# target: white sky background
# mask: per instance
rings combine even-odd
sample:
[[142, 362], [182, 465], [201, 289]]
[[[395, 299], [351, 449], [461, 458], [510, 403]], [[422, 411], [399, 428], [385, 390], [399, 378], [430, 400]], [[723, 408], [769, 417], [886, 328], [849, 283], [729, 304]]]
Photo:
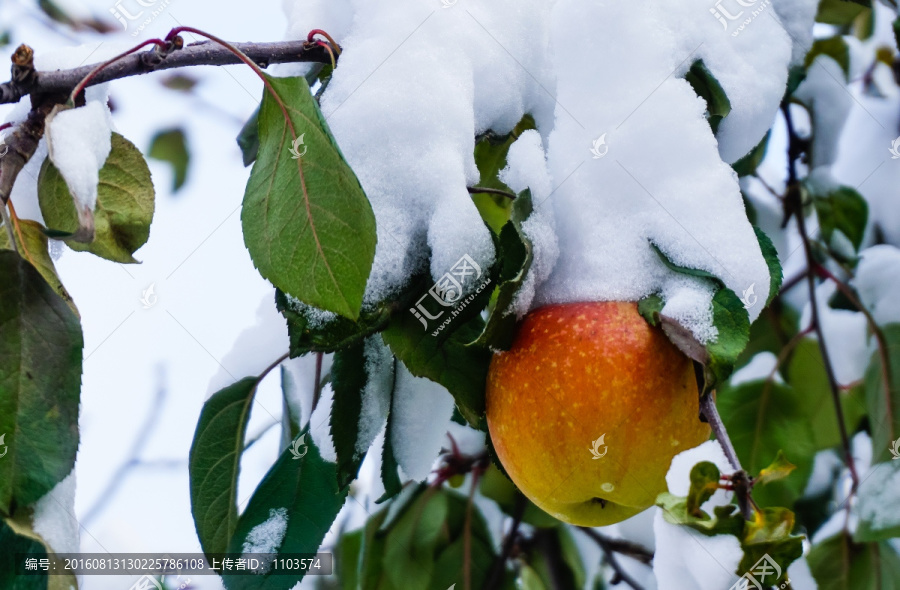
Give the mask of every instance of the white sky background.
[[[187, 131], [192, 160], [187, 184], [174, 198], [171, 193], [171, 171], [167, 164], [148, 159], [157, 193], [156, 210], [148, 243], [134, 255], [143, 264], [126, 266], [67, 249], [57, 264], [59, 274], [81, 311], [85, 341], [81, 418], [81, 442], [76, 467], [77, 479], [76, 514], [81, 519], [101, 494], [117, 467], [125, 460], [154, 399], [162, 367], [167, 395], [158, 423], [141, 457], [145, 461], [181, 461], [175, 468], [133, 468], [99, 516], [81, 531], [83, 552], [199, 552], [190, 510], [187, 459], [196, 423], [210, 380], [242, 331], [256, 323], [256, 312], [264, 298], [274, 308], [273, 291], [254, 268], [242, 240], [239, 208], [249, 170], [244, 168], [235, 138], [244, 120], [256, 109], [263, 86], [249, 69], [236, 66], [182, 70], [201, 80], [194, 97], [165, 89], [158, 82], [165, 72], [116, 82], [111, 87], [116, 129], [146, 153], [155, 130], [182, 125]], [[5, 22], [15, 22], [13, 39], [8, 51], [24, 41], [39, 53], [81, 43], [128, 42], [163, 35], [177, 24], [192, 25], [232, 41], [276, 41], [284, 39], [285, 21], [278, 0], [260, 2], [175, 0], [139, 36], [83, 34], [76, 44], [25, 15], [36, 10], [28, 0], [14, 0], [3, 8]], [[275, 428], [250, 451], [244, 462], [242, 501], [246, 498], [278, 452], [279, 429]], [[276, 379], [269, 379], [260, 394], [254, 412], [249, 434], [280, 417], [281, 407]], [[121, 578], [96, 576], [83, 580], [83, 590], [124, 589], [131, 583]], [[61, 5], [81, 6], [113, 24], [108, 0], [67, 0]], [[143, 290], [153, 282], [159, 303], [145, 310], [139, 300]], [[216, 578], [204, 577], [194, 581], [201, 588], [220, 588]], [[223, 366], [238, 379], [245, 376], [241, 366]], [[11, 107], [3, 105], [0, 115], [5, 117]]]

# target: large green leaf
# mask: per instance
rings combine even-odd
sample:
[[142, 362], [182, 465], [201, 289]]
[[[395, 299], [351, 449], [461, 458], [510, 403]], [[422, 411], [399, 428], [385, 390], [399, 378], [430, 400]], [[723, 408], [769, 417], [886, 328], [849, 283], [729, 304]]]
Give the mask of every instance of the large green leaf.
[[83, 338], [78, 318], [34, 267], [11, 251], [0, 251], [0, 388], [0, 435], [5, 438], [0, 450], [4, 455], [0, 460], [0, 514], [9, 515], [14, 507], [34, 503], [72, 471], [79, 440], [78, 421], [83, 351]]
[[[802, 494], [812, 469], [813, 458], [816, 450], [806, 404], [795, 389], [787, 385], [759, 380], [721, 389], [717, 396], [717, 405], [730, 437], [743, 467], [753, 476], [757, 476], [775, 460], [782, 450], [788, 460], [798, 468], [786, 478], [754, 489], [754, 497], [761, 506], [790, 506]], [[823, 392], [821, 404], [827, 400], [827, 392]]]
[[835, 233], [839, 232], [849, 239], [855, 249], [859, 249], [864, 236], [868, 218], [868, 206], [864, 198], [855, 190], [849, 187], [842, 186], [824, 195], [813, 194], [813, 201], [819, 221], [823, 241], [833, 250], [838, 250], [834, 247], [837, 237]]
[[[241, 515], [228, 548], [229, 553], [243, 553], [251, 531], [271, 518], [273, 511], [286, 510], [287, 523], [283, 538], [277, 549], [278, 554], [316, 553], [347, 497], [347, 490], [339, 490], [336, 464], [324, 460], [314, 442], [309, 438], [304, 438], [306, 445], [305, 453], [298, 459], [288, 450], [284, 451], [256, 489], [246, 509]], [[304, 576], [305, 571], [287, 575], [270, 574], [247, 576], [224, 574], [223, 579], [228, 590], [287, 590], [293, 588]], [[307, 437], [308, 429], [300, 436]]]
[[900, 590], [900, 557], [895, 550], [888, 542], [856, 544], [847, 535], [839, 534], [813, 547], [807, 558], [811, 572], [820, 590]]
[[208, 554], [224, 553], [238, 522], [237, 492], [241, 456], [243, 452], [245, 434], [251, 407], [259, 379], [255, 377], [247, 377], [219, 391], [209, 398], [203, 406], [191, 449], [189, 466], [191, 503], [195, 526], [203, 551]]
[[374, 258], [376, 239], [374, 214], [358, 180], [344, 158], [303, 78], [275, 78], [266, 76], [266, 85], [259, 115], [259, 151], [246, 188], [242, 211], [244, 241], [259, 272], [278, 288], [307, 304], [354, 319], [358, 318], [366, 284]]
[[[98, 196], [94, 214], [94, 240], [88, 244], [70, 240], [66, 243], [76, 251], [87, 251], [106, 259], [122, 263], [137, 263], [132, 254], [148, 241], [154, 209], [155, 195], [148, 166], [141, 152], [129, 141], [117, 133], [112, 133], [112, 151], [99, 173]], [[72, 234], [80, 227], [73, 199], [62, 176], [48, 158], [42, 166], [38, 181], [38, 194], [41, 211], [48, 228]]]
[[895, 440], [900, 439], [900, 323], [886, 325], [882, 329], [887, 345], [888, 371], [890, 387], [885, 387], [885, 370], [878, 350], [873, 355], [865, 376], [865, 394], [872, 434], [873, 450], [873, 462], [892, 460], [891, 449]]

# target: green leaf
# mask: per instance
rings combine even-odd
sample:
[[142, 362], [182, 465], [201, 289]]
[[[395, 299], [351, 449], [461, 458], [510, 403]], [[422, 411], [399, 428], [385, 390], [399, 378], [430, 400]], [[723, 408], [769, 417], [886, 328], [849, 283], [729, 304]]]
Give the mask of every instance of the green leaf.
[[421, 323], [411, 313], [398, 315], [382, 334], [384, 341], [414, 376], [425, 377], [442, 385], [453, 395], [457, 406], [465, 419], [474, 426], [480, 426], [485, 410], [485, 385], [489, 366], [492, 355], [489, 349], [480, 346], [468, 345], [482, 333], [484, 321], [478, 316], [464, 322], [462, 318], [454, 318], [460, 325], [446, 340], [442, 340], [423, 330]]
[[[357, 321], [333, 314], [324, 318], [321, 311], [290, 299], [280, 290], [276, 290], [276, 306], [287, 321], [291, 357], [299, 357], [311, 352], [331, 353], [351, 347], [385, 328], [395, 307], [392, 302], [385, 302], [377, 305], [370, 309], [363, 309]], [[398, 308], [404, 309], [405, 307], [398, 304]], [[404, 301], [401, 295], [400, 302]]]
[[358, 450], [359, 428], [363, 404], [363, 397], [368, 379], [366, 366], [365, 343], [358, 343], [351, 348], [335, 353], [331, 370], [334, 399], [330, 421], [330, 430], [338, 460], [338, 485], [343, 490], [356, 478], [365, 453]]
[[[754, 488], [754, 496], [759, 504], [789, 506], [802, 494], [812, 469], [813, 458], [816, 451], [806, 402], [794, 388], [784, 384], [759, 380], [720, 390], [717, 396], [717, 406], [742, 465], [751, 475], [760, 474], [778, 458], [783, 449], [787, 449], [787, 458], [798, 467], [790, 476], [780, 481], [774, 481], [767, 486]], [[828, 394], [826, 390], [819, 393], [820, 397]], [[823, 397], [819, 403], [826, 402]]]
[[[817, 451], [835, 447], [841, 444], [841, 436], [830, 394], [830, 386], [820, 348], [817, 341], [807, 337], [796, 346], [784, 375], [795, 393], [793, 398], [801, 402], [802, 406], [800, 413], [804, 415], [804, 421], [810, 425], [814, 447]], [[852, 433], [866, 414], [866, 407], [862, 387], [855, 387], [840, 397], [847, 427]], [[785, 446], [790, 451], [792, 446]]]
[[341, 534], [339, 541], [338, 551], [335, 557], [336, 563], [336, 572], [339, 578], [340, 587], [354, 589], [358, 588], [360, 583], [359, 576], [361, 561], [363, 542], [363, 528], [355, 531]]
[[843, 186], [827, 194], [820, 194], [812, 193], [813, 201], [818, 218], [823, 241], [826, 245], [831, 246], [836, 233], [840, 232], [849, 239], [855, 249], [858, 250], [864, 236], [868, 218], [868, 207], [864, 198], [855, 190], [849, 187]]
[[714, 463], [705, 461], [693, 465], [690, 474], [690, 486], [687, 498], [686, 507], [688, 514], [695, 517], [699, 517], [703, 514], [701, 507], [719, 488], [720, 471]]
[[900, 557], [889, 542], [856, 544], [847, 535], [839, 534], [812, 547], [807, 559], [812, 574], [820, 590], [900, 590]]
[[816, 22], [844, 26], [849, 26], [853, 21], [856, 18], [867, 9], [871, 9], [871, 0], [858, 1], [854, 0], [821, 0], [816, 17]]
[[157, 132], [151, 140], [151, 146], [148, 153], [149, 157], [169, 163], [173, 170], [173, 192], [177, 192], [185, 183], [190, 162], [190, 156], [184, 131], [180, 127]]
[[[399, 494], [403, 488], [398, 472], [399, 466], [393, 451], [392, 441], [394, 425], [392, 409], [392, 402], [389, 407], [382, 452], [381, 477], [382, 482], [385, 492], [375, 503], [381, 503]], [[399, 368], [395, 359], [393, 370], [392, 394], [396, 386], [396, 381], [397, 373]]]
[[[722, 383], [730, 376], [741, 352], [745, 349], [749, 341], [750, 325], [748, 313], [740, 299], [730, 289], [724, 288], [717, 291], [712, 300], [713, 322], [719, 333], [716, 340], [706, 345], [710, 359], [708, 368], [714, 378], [713, 384]], [[711, 386], [707, 375], [707, 387]]]
[[771, 132], [770, 130], [751, 151], [732, 164], [732, 167], [738, 175], [740, 177], [753, 174], [765, 157]]
[[813, 44], [806, 56], [804, 66], [809, 69], [818, 55], [825, 55], [835, 60], [841, 67], [846, 77], [849, 76], [850, 57], [849, 48], [845, 40], [839, 36], [836, 36], [825, 39], [817, 39]]
[[[67, 242], [73, 250], [89, 252], [106, 259], [122, 263], [137, 263], [132, 254], [147, 242], [154, 210], [155, 194], [148, 166], [141, 153], [132, 143], [117, 133], [112, 133], [112, 151], [99, 173], [98, 197], [94, 213], [94, 240], [88, 244], [71, 240]], [[38, 180], [38, 193], [41, 212], [48, 227], [64, 232], [75, 233], [80, 226], [73, 199], [64, 180], [48, 157], [42, 166]]]
[[656, 505], [663, 509], [663, 517], [668, 523], [687, 526], [705, 535], [710, 536], [721, 534], [731, 534], [741, 539], [745, 522], [740, 514], [736, 513], [737, 507], [732, 504], [714, 507], [714, 516], [709, 515], [700, 509], [696, 515], [690, 513], [687, 506], [688, 501], [686, 497], [679, 497], [664, 491], [656, 498]]
[[795, 527], [794, 515], [789, 509], [777, 507], [778, 508], [764, 508], [754, 513], [754, 520], [746, 522], [742, 545], [744, 555], [738, 567], [738, 573], [752, 572], [756, 565], [763, 561], [774, 562], [781, 568], [781, 576], [775, 579], [768, 578], [773, 584], [782, 582], [787, 579], [789, 565], [803, 554], [803, 536], [791, 534]]
[[[36, 268], [44, 279], [67, 304], [76, 316], [81, 317], [72, 298], [60, 280], [49, 252], [48, 238], [43, 231], [43, 227], [38, 222], [20, 218], [16, 232], [16, 241], [20, 254]], [[11, 250], [7, 231], [0, 231], [0, 250]]]
[[690, 268], [678, 265], [671, 261], [665, 253], [654, 243], [650, 241], [650, 247], [657, 255], [666, 267], [677, 273], [699, 278], [711, 279], [717, 286], [724, 286], [724, 283], [715, 275], [705, 270]]
[[[857, 502], [853, 510], [859, 518], [859, 524], [854, 534], [854, 541], [861, 542], [882, 541], [900, 537], [900, 510], [896, 509], [900, 501], [900, 460], [894, 460], [876, 464], [872, 472], [863, 479], [857, 491]], [[900, 447], [895, 450], [900, 454]]]
[[766, 307], [770, 304], [778, 294], [781, 288], [783, 281], [783, 272], [778, 255], [777, 250], [771, 240], [761, 228], [753, 226], [762, 253], [768, 268], [770, 276], [769, 294], [766, 300]]
[[259, 137], [259, 108], [257, 108], [244, 125], [240, 131], [236, 140], [242, 153], [243, 163], [245, 167], [249, 166], [256, 161], [258, 155], [260, 143]]
[[796, 469], [796, 466], [788, 461], [783, 452], [779, 450], [774, 461], [767, 467], [761, 470], [755, 481], [756, 485], [763, 485], [786, 478], [792, 471]]
[[[499, 173], [506, 165], [507, 155], [510, 147], [524, 131], [535, 128], [535, 123], [531, 115], [526, 115], [509, 134], [501, 135], [489, 131], [476, 138], [474, 157], [480, 178], [477, 186], [481, 187], [513, 192], [506, 184], [499, 180]], [[474, 193], [472, 198], [482, 217], [495, 233], [499, 233], [509, 218], [510, 213], [513, 205], [510, 199], [502, 196], [488, 193]]]
[[546, 590], [540, 576], [529, 566], [527, 564], [523, 564], [520, 570], [517, 588], [520, 590]]
[[9, 515], [15, 507], [31, 504], [43, 496], [72, 471], [79, 440], [78, 423], [83, 351], [83, 336], [78, 318], [34, 267], [11, 251], [0, 251], [0, 388], [0, 433], [5, 439], [0, 448], [6, 454], [0, 461], [0, 515]]
[[262, 275], [280, 289], [305, 303], [355, 320], [359, 315], [366, 283], [374, 260], [376, 238], [374, 213], [358, 180], [344, 159], [304, 78], [275, 78], [266, 76], [267, 88], [264, 92], [259, 118], [260, 149], [248, 181], [242, 209], [244, 240], [254, 263]]
[[873, 449], [873, 463], [892, 460], [893, 456], [890, 452], [896, 440], [900, 439], [900, 324], [894, 323], [881, 327], [887, 346], [886, 356], [888, 360], [889, 388], [885, 387], [885, 371], [879, 351], [874, 352], [866, 372], [864, 385], [866, 404], [871, 425]]
[[[246, 509], [239, 518], [236, 529], [228, 548], [228, 553], [242, 553], [250, 531], [270, 519], [274, 510], [287, 509], [287, 525], [284, 537], [277, 550], [278, 554], [305, 553], [315, 553], [320, 547], [325, 536], [343, 505], [347, 495], [347, 490], [339, 490], [337, 484], [337, 465], [323, 459], [311, 437], [306, 440], [307, 447], [305, 453], [298, 461], [289, 450], [284, 451], [256, 489]], [[305, 571], [289, 575], [275, 575], [269, 574], [257, 576], [222, 575], [227, 590], [287, 590], [293, 588], [304, 576]], [[308, 428], [301, 436], [308, 437]]]
[[258, 377], [247, 377], [217, 392], [206, 401], [201, 412], [190, 452], [189, 468], [191, 503], [196, 532], [206, 555], [225, 552], [238, 523], [238, 477], [246, 430], [252, 404], [259, 381]]
[[702, 59], [693, 62], [689, 70], [685, 75], [685, 79], [692, 87], [698, 96], [707, 103], [707, 119], [714, 134], [716, 133], [720, 123], [731, 111], [731, 104], [722, 86], [705, 65]]
[[78, 585], [75, 575], [58, 573], [51, 575], [33, 572], [28, 575], [16, 575], [17, 570], [24, 566], [25, 556], [39, 560], [48, 558], [54, 555], [53, 550], [40, 535], [35, 532], [23, 513], [13, 518], [0, 518], [0, 588], [7, 590], [74, 590]]
[[500, 234], [499, 258], [501, 262], [498, 280], [498, 294], [483, 332], [476, 342], [477, 345], [487, 346], [494, 350], [508, 350], [511, 346], [516, 332], [517, 316], [512, 311], [512, 305], [517, 294], [525, 280], [533, 260], [533, 247], [522, 226], [531, 214], [533, 210], [532, 200], [530, 190], [526, 190], [519, 194], [513, 205], [510, 220], [504, 226]]

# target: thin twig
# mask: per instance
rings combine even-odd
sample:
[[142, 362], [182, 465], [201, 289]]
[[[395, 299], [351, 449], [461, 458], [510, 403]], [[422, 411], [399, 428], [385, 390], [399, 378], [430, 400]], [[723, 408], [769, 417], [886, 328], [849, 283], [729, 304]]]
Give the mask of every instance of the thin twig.
[[[859, 478], [853, 457], [840, 397], [840, 390], [828, 350], [820, 320], [816, 290], [815, 275], [810, 271], [807, 276], [811, 315], [810, 324], [816, 332], [818, 342], [830, 387], [832, 400], [839, 429], [847, 466], [851, 476], [853, 494], [859, 486]], [[785, 204], [788, 213], [795, 217], [809, 268], [814, 268], [817, 264], [812, 251], [811, 241], [807, 230], [798, 178], [796, 170], [796, 161], [802, 152], [799, 139], [795, 132], [788, 103], [781, 106], [787, 129], [789, 138], [788, 151], [788, 187]]]
[[588, 527], [577, 527], [593, 539], [599, 544], [602, 541], [612, 551], [629, 557], [647, 565], [651, 565], [655, 554], [649, 549], [640, 544], [623, 539], [616, 539], [604, 536], [600, 533]]
[[606, 561], [614, 571], [616, 578], [627, 584], [634, 590], [643, 590], [643, 587], [622, 568], [615, 556], [615, 551], [610, 545], [610, 540], [589, 528], [579, 527], [579, 529], [596, 542], [604, 554]]
[[492, 194], [502, 196], [512, 200], [516, 199], [516, 195], [510, 192], [499, 189], [475, 186], [476, 187], [467, 187], [468, 194], [476, 194], [481, 193]]
[[504, 540], [502, 548], [493, 565], [491, 573], [484, 586], [484, 590], [491, 590], [498, 587], [500, 581], [505, 570], [505, 566], [512, 553], [520, 525], [528, 502], [523, 494], [517, 492], [512, 518], [512, 522], [509, 530]]
[[712, 392], [702, 396], [700, 402], [700, 411], [709, 424], [727, 459], [736, 472], [731, 477], [741, 513], [746, 520], [752, 520], [754, 502], [750, 495], [750, 489], [749, 478], [741, 466], [740, 462], [720, 415], [717, 410]]

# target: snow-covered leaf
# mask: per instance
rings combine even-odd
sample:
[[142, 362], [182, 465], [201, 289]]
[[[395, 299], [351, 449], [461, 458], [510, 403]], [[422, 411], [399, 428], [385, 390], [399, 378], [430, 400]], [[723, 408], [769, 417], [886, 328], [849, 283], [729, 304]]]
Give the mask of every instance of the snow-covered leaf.
[[201, 412], [190, 453], [189, 467], [191, 503], [195, 526], [202, 548], [206, 554], [222, 553], [226, 551], [238, 519], [237, 493], [240, 462], [244, 447], [244, 440], [251, 407], [259, 380], [255, 377], [247, 377], [215, 393], [206, 401]]
[[[878, 350], [873, 355], [865, 375], [865, 394], [869, 417], [872, 423], [873, 463], [892, 460], [891, 450], [894, 441], [900, 438], [900, 324], [895, 323], [882, 327], [887, 346], [887, 356], [889, 367], [885, 370]], [[890, 376], [890, 387], [886, 388], [884, 382], [885, 372]]]
[[38, 500], [72, 471], [79, 441], [78, 420], [82, 370], [83, 338], [80, 323], [74, 313], [33, 266], [11, 251], [0, 251], [0, 387], [0, 435], [5, 435], [0, 464], [0, 514], [9, 515], [12, 505], [27, 505]]
[[242, 211], [244, 240], [255, 265], [263, 276], [284, 292], [310, 305], [354, 319], [358, 318], [375, 251], [376, 239], [374, 213], [358, 180], [344, 159], [304, 78], [267, 78], [259, 118], [260, 148], [246, 188]]
[[[748, 313], [741, 300], [730, 289], [722, 288], [717, 291], [712, 299], [713, 325], [717, 328], [718, 334], [716, 340], [707, 344], [710, 360], [708, 368], [712, 375], [707, 376], [707, 387], [724, 382], [730, 375], [738, 358], [749, 342], [750, 323]], [[709, 383], [712, 376], [713, 383]]]
[[[74, 302], [62, 283], [57, 273], [54, 262], [50, 255], [48, 239], [41, 224], [29, 219], [20, 219], [15, 233], [17, 246], [21, 255], [36, 268], [44, 279], [69, 306], [76, 315], [80, 317]], [[0, 250], [11, 250], [7, 232], [3, 231], [0, 234]]]
[[[461, 413], [468, 422], [476, 427], [481, 424], [485, 409], [485, 384], [491, 357], [490, 349], [473, 343], [483, 331], [485, 322], [479, 315], [490, 296], [490, 289], [484, 289], [455, 316], [449, 317], [450, 323], [446, 329], [435, 335], [433, 331], [423, 328], [422, 323], [411, 313], [401, 312], [393, 318], [389, 326], [382, 334], [384, 341], [414, 376], [427, 378], [440, 384], [452, 394]], [[432, 282], [428, 275], [413, 280], [417, 295], [416, 300], [428, 294]]]
[[[298, 461], [290, 448], [284, 451], [260, 483], [240, 517], [228, 547], [228, 553], [243, 553], [249, 545], [258, 550], [262, 547], [253, 537], [260, 538], [258, 527], [270, 521], [273, 514], [283, 514], [283, 529], [277, 539], [272, 539], [270, 551], [258, 551], [262, 553], [292, 554], [316, 552], [345, 502], [347, 491], [338, 489], [337, 465], [324, 460], [306, 428], [301, 434], [305, 443], [304, 453]], [[274, 575], [270, 573], [258, 576], [224, 575], [223, 580], [228, 590], [289, 590], [304, 577], [305, 571], [287, 575]]]
[[859, 518], [859, 524], [854, 534], [854, 541], [861, 542], [882, 541], [900, 537], [900, 460], [892, 461], [875, 464], [872, 472], [863, 479], [858, 490], [857, 501], [854, 511]]
[[900, 590], [900, 556], [889, 542], [856, 544], [845, 534], [839, 534], [811, 548], [807, 560], [819, 590]]
[[[93, 241], [82, 243], [73, 238], [67, 242], [70, 247], [79, 251], [87, 251], [106, 259], [122, 263], [137, 263], [132, 254], [148, 240], [154, 209], [154, 191], [148, 166], [139, 150], [120, 134], [112, 133], [112, 150], [99, 172], [96, 205], [93, 213], [94, 227]], [[49, 228], [76, 235], [80, 227], [78, 213], [66, 183], [59, 171], [48, 158], [42, 166], [38, 182], [38, 192], [41, 212]]]
[[[360, 342], [366, 337], [384, 329], [387, 325], [395, 305], [391, 302], [385, 302], [368, 309], [363, 309], [356, 321], [334, 314], [324, 313], [314, 308], [297, 306], [280, 290], [276, 290], [276, 305], [287, 321], [291, 357], [297, 357], [312, 352], [323, 352], [330, 353], [350, 347]], [[395, 306], [405, 311], [406, 306], [399, 304]]]
[[158, 131], [152, 139], [148, 157], [171, 164], [173, 175], [173, 182], [172, 189], [173, 193], [181, 189], [186, 181], [191, 158], [184, 130], [180, 128], [175, 128]]
[[694, 61], [684, 78], [691, 85], [694, 90], [707, 104], [707, 119], [714, 134], [716, 133], [721, 122], [731, 111], [731, 104], [722, 86], [701, 59]]
[[754, 489], [754, 496], [762, 506], [791, 506], [802, 493], [811, 472], [815, 449], [808, 410], [816, 404], [826, 404], [829, 390], [823, 389], [815, 400], [804, 400], [793, 387], [785, 384], [756, 380], [720, 390], [717, 395], [717, 405], [730, 437], [743, 467], [753, 476], [760, 474], [785, 450], [787, 458], [798, 468], [788, 478]]
[[530, 190], [526, 190], [519, 194], [513, 203], [509, 221], [502, 228], [499, 239], [499, 248], [501, 264], [497, 281], [498, 285], [498, 293], [483, 332], [476, 344], [487, 346], [494, 350], [508, 350], [512, 343], [518, 318], [512, 308], [518, 290], [525, 281], [533, 259], [533, 247], [522, 226], [534, 210]]
[[363, 401], [367, 380], [365, 345], [361, 342], [351, 347], [335, 353], [331, 371], [331, 381], [334, 397], [330, 419], [330, 430], [338, 460], [338, 482], [341, 489], [349, 485], [356, 477], [360, 466], [365, 456], [365, 452], [359, 453], [358, 448], [360, 424], [363, 408]]

